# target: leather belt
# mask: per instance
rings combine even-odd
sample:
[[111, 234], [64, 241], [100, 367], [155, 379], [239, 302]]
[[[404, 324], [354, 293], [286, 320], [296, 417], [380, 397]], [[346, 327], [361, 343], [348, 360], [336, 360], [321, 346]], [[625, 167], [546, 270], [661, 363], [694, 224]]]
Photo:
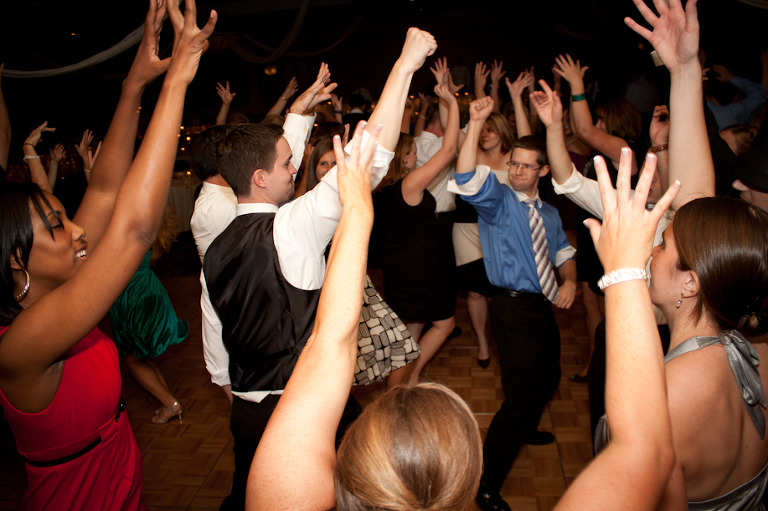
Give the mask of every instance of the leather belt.
[[530, 300], [547, 301], [547, 298], [541, 293], [534, 293], [517, 291], [500, 288], [496, 288], [495, 293], [502, 296], [515, 299]]

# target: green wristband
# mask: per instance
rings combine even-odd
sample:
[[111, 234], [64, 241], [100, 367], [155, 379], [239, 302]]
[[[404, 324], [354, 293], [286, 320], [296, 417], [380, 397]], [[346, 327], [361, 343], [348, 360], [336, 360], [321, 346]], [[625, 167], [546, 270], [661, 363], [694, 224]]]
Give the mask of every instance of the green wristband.
[[586, 99], [586, 93], [582, 93], [578, 94], [572, 94], [571, 96], [571, 100], [574, 102], [581, 101]]

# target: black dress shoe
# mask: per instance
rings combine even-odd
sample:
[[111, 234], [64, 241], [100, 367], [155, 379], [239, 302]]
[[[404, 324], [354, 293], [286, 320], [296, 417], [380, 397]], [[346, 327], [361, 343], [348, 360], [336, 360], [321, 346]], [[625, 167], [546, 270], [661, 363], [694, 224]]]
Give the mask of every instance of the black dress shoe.
[[530, 445], [547, 445], [556, 441], [555, 437], [552, 433], [544, 431], [536, 431], [524, 439], [524, 443]]
[[588, 376], [581, 376], [580, 374], [576, 373], [569, 376], [569, 380], [575, 383], [586, 383], [589, 381]]
[[511, 509], [507, 503], [502, 499], [499, 493], [487, 490], [481, 482], [481, 484], [476, 498], [476, 502], [479, 508], [483, 511], [511, 511]]
[[490, 356], [489, 358], [483, 359], [477, 358], [477, 363], [482, 369], [486, 369], [490, 364]]

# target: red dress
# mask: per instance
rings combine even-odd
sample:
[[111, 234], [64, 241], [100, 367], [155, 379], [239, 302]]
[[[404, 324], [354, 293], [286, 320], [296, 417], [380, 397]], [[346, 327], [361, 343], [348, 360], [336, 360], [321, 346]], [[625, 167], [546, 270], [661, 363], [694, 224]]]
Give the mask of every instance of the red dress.
[[[0, 404], [13, 432], [19, 453], [25, 458], [28, 486], [23, 505], [26, 509], [117, 510], [147, 509], [141, 500], [142, 471], [141, 456], [126, 413], [118, 413], [122, 385], [117, 351], [113, 342], [96, 327], [87, 336], [64, 355], [65, 362], [62, 377], [55, 396], [47, 408], [37, 413], [24, 413], [10, 404], [0, 388]], [[8, 327], [0, 327], [1, 336]], [[87, 450], [73, 459], [73, 455]]]

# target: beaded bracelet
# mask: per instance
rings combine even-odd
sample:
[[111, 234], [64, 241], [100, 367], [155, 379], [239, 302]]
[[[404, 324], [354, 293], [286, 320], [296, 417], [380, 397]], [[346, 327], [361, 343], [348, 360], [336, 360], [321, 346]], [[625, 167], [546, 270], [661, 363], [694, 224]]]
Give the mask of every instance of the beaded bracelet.
[[646, 280], [647, 278], [646, 270], [642, 268], [622, 268], [610, 272], [604, 275], [599, 279], [597, 284], [601, 291], [614, 284], [632, 280]]

